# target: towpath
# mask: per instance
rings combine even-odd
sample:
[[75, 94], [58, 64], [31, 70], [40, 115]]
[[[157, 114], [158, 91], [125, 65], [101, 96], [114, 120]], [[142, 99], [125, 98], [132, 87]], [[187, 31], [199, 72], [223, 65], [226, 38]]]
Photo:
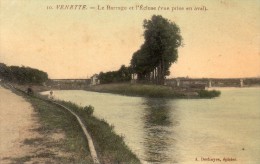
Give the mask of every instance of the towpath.
[[34, 119], [33, 115], [34, 113], [33, 108], [30, 103], [26, 102], [24, 98], [13, 93], [11, 91], [0, 86], [0, 163], [8, 163], [8, 161], [13, 159], [18, 158], [27, 154], [32, 150], [28, 146], [23, 146], [23, 140], [30, 138], [37, 137], [39, 134], [31, 130], [33, 128], [38, 125]]

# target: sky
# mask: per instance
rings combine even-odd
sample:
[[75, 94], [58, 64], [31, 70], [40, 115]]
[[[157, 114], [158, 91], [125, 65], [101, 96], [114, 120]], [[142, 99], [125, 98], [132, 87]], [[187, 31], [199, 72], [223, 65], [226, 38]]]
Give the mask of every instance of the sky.
[[[0, 0], [0, 62], [9, 65], [27, 66], [40, 69], [48, 73], [50, 78], [56, 79], [61, 78], [88, 78], [96, 73], [110, 71], [119, 69], [121, 65], [129, 65], [133, 53], [138, 50], [144, 41], [143, 36], [143, 28], [142, 26], [144, 19], [149, 19], [154, 15], [160, 15], [176, 23], [180, 28], [184, 44], [178, 51], [179, 57], [177, 62], [173, 64], [170, 70], [172, 74], [168, 77], [221, 78], [260, 77], [260, 23], [259, 19], [260, 11], [260, 0], [254, 0], [241, 1], [233, 0], [163, 0], [159, 1], [153, 0]], [[86, 10], [81, 10], [77, 9], [65, 10], [57, 9], [62, 5], [86, 5]], [[126, 7], [128, 10], [107, 10], [108, 5], [112, 7]], [[168, 7], [170, 10], [158, 10], [160, 7]], [[146, 7], [153, 7], [157, 10], [146, 10]], [[194, 10], [198, 7], [208, 10]], [[142, 9], [135, 7], [143, 5]], [[105, 10], [100, 10], [103, 6]], [[176, 10], [182, 8], [184, 10]]]

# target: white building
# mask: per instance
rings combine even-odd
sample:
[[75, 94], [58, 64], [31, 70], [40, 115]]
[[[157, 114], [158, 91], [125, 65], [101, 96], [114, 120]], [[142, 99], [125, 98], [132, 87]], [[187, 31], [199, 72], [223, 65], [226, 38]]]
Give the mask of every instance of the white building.
[[99, 75], [95, 74], [91, 77], [91, 85], [96, 85], [100, 84], [100, 79], [99, 81], [98, 76]]

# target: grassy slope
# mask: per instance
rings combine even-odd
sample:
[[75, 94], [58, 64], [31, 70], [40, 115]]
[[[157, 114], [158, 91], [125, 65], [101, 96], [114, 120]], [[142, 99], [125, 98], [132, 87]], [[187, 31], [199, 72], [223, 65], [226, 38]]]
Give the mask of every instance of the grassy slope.
[[[42, 126], [39, 130], [43, 133], [50, 133], [59, 129], [63, 129], [66, 135], [66, 140], [54, 144], [67, 152], [73, 152], [73, 155], [68, 158], [57, 158], [57, 163], [92, 163], [92, 161], [88, 147], [87, 141], [85, 139], [82, 131], [76, 120], [68, 111], [53, 104], [42, 100], [36, 97], [32, 97], [21, 93], [32, 104], [39, 116]], [[87, 110], [83, 110], [83, 108], [69, 102], [59, 102], [71, 109], [80, 116], [82, 120], [86, 126], [91, 135], [98, 152], [100, 158], [102, 163], [131, 163], [136, 164], [140, 163], [139, 159], [137, 158], [125, 144], [122, 136], [117, 135], [114, 131], [112, 126], [109, 125], [106, 121], [97, 119], [90, 114]]]
[[113, 126], [110, 126], [106, 121], [102, 120], [100, 120], [91, 115], [89, 111], [88, 112], [89, 108], [83, 108], [76, 105], [72, 103], [63, 101], [59, 103], [61, 103], [71, 109], [81, 117], [81, 119], [87, 127], [87, 128], [91, 135], [94, 140], [96, 148], [100, 155], [101, 159], [103, 163], [119, 163], [136, 164], [140, 163], [139, 159], [134, 155], [124, 142], [124, 141], [123, 137], [116, 134], [113, 129]]
[[[24, 157], [28, 162], [31, 159], [40, 157], [46, 159], [47, 161], [51, 161], [55, 163], [77, 163], [86, 164], [93, 163], [88, 148], [88, 144], [84, 137], [83, 133], [76, 119], [70, 114], [65, 110], [60, 108], [55, 105], [39, 99], [35, 97], [28, 96], [20, 92], [19, 94], [23, 96], [31, 103], [35, 110], [39, 119], [41, 125], [37, 130], [41, 134], [45, 137], [44, 138], [38, 139], [29, 139], [24, 141], [24, 144], [36, 145], [41, 144], [48, 150], [48, 153], [42, 153], [36, 156], [32, 154], [32, 155]], [[65, 138], [54, 142], [49, 142], [48, 138], [54, 133], [61, 131], [65, 133]], [[66, 155], [63, 155], [53, 150], [57, 150]], [[25, 159], [15, 159], [20, 162]]]

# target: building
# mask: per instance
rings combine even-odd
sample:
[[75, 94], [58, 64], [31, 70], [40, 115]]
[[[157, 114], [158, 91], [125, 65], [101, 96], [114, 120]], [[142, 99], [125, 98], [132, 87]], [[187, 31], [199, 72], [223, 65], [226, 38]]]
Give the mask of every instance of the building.
[[98, 74], [94, 74], [91, 78], [91, 82], [90, 85], [96, 85], [100, 84], [100, 80], [98, 78]]

